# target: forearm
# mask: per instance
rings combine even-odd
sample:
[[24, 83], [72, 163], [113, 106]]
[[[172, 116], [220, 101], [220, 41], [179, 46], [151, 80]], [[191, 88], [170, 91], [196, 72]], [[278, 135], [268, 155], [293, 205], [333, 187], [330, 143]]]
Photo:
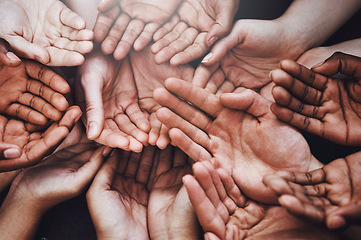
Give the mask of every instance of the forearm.
[[292, 38], [293, 35], [295, 41], [302, 45], [305, 50], [319, 45], [325, 41], [329, 37], [351, 17], [361, 6], [361, 0], [348, 0], [340, 2], [339, 0], [294, 0], [294, 1], [287, 10], [277, 21], [281, 21], [289, 30]]

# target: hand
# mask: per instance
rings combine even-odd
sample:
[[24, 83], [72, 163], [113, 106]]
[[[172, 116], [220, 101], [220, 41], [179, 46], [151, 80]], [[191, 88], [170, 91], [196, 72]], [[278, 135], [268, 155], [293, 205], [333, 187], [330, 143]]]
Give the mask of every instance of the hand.
[[[256, 90], [260, 89], [271, 81], [269, 77], [269, 72], [279, 66], [279, 61], [286, 58], [295, 60], [305, 51], [292, 36], [292, 29], [287, 28], [288, 25], [276, 20], [271, 21], [261, 20], [239, 20], [234, 25], [230, 34], [216, 43], [209, 54], [201, 62], [207, 66], [219, 64], [226, 77], [228, 84], [233, 86], [233, 90], [240, 86]], [[196, 85], [208, 85], [205, 83], [196, 83]], [[215, 84], [219, 87], [222, 82]]]
[[19, 174], [13, 182], [6, 198], [1, 207], [0, 224], [1, 231], [4, 235], [13, 239], [32, 239], [43, 214], [52, 207], [62, 202], [79, 195], [91, 181], [96, 173], [102, 162], [105, 155], [109, 153], [109, 148], [108, 150], [104, 147], [97, 148], [92, 144], [88, 142], [75, 145], [62, 150], [51, 156], [37, 165], [23, 170]]
[[198, 224], [191, 204], [188, 198], [186, 190], [182, 185], [182, 177], [186, 174], [191, 172], [191, 166], [188, 157], [180, 150], [171, 146], [169, 146], [158, 153], [154, 164], [156, 167], [154, 179], [150, 187], [150, 192], [148, 210], [148, 217], [149, 231], [151, 239], [198, 239]]
[[137, 1], [129, 0], [106, 0], [100, 4], [98, 8], [100, 12], [98, 16], [97, 21], [94, 27], [95, 39], [98, 43], [102, 42], [102, 50], [105, 54], [109, 54], [113, 53], [115, 60], [122, 60], [129, 52], [133, 46], [136, 51], [139, 51], [146, 47], [152, 40], [154, 32], [173, 15], [182, 0], [161, 1], [155, 0], [141, 0]]
[[150, 129], [148, 142], [152, 145], [156, 145], [161, 149], [166, 147], [169, 143], [168, 130], [156, 117], [155, 111], [161, 106], [153, 99], [153, 91], [157, 88], [164, 86], [165, 79], [172, 76], [176, 76], [189, 81], [192, 79], [194, 70], [191, 66], [187, 65], [172, 67], [167, 63], [158, 65], [154, 62], [154, 56], [148, 47], [140, 52], [135, 52], [133, 50], [130, 54], [130, 59], [136, 85], [139, 101], [140, 108], [149, 115]]
[[56, 148], [65, 138], [68, 135], [72, 128], [81, 116], [81, 111], [78, 106], [69, 107], [60, 121], [55, 122], [46, 128], [47, 129], [41, 128], [39, 129], [31, 125], [26, 124], [21, 121], [7, 118], [3, 116], [0, 116], [1, 143], [17, 145], [21, 152], [21, 156], [16, 158], [0, 161], [0, 171], [9, 171], [33, 165], [41, 161], [46, 156], [52, 153]]
[[169, 60], [172, 65], [176, 65], [185, 64], [198, 58], [203, 56], [215, 42], [228, 34], [231, 30], [234, 17], [238, 9], [239, 0], [213, 0], [209, 1], [205, 0], [185, 0], [180, 6], [177, 12], [177, 16], [172, 19], [170, 24], [166, 24], [155, 33], [154, 38], [156, 42], [152, 47], [152, 52], [155, 53], [155, 61], [159, 64], [163, 63]]
[[83, 54], [90, 52], [93, 46], [91, 41], [93, 37], [92, 31], [85, 29], [85, 21], [79, 16], [68, 8], [60, 0], [37, 0], [33, 1], [21, 0], [8, 0], [2, 2], [0, 15], [2, 19], [7, 19], [7, 24], [3, 24], [0, 28], [0, 33], [3, 38], [9, 42], [18, 55], [26, 58], [35, 59], [41, 63], [53, 66], [72, 66], [81, 65], [84, 60]]
[[113, 150], [110, 156], [99, 171], [87, 193], [87, 201], [91, 217], [95, 226], [98, 239], [149, 239], [148, 233], [147, 220], [148, 193], [147, 185], [152, 168], [153, 158], [155, 151], [155, 147], [146, 147], [142, 153], [133, 153], [120, 150]]
[[[154, 90], [154, 97], [161, 105], [169, 108], [162, 108], [157, 111], [157, 118], [170, 129], [169, 134], [172, 144], [180, 148], [195, 161], [212, 161], [215, 167], [222, 167], [231, 173], [236, 183], [243, 191], [245, 195], [259, 202], [270, 203], [277, 202], [274, 193], [265, 187], [262, 182], [263, 176], [277, 169], [293, 169], [301, 171], [301, 169], [313, 170], [321, 165], [312, 155], [306, 141], [300, 133], [277, 119], [270, 110], [271, 102], [267, 100], [252, 90], [240, 88], [236, 94], [216, 96], [203, 89], [179, 79], [169, 78], [164, 85], [168, 91], [161, 89]], [[180, 100], [174, 94], [191, 103], [190, 105]]]
[[[292, 61], [281, 61], [281, 70], [272, 71], [271, 76], [273, 80], [277, 85], [273, 90], [273, 95], [277, 104], [272, 105], [272, 110], [279, 119], [298, 128], [325, 138], [336, 143], [348, 145], [361, 145], [361, 139], [359, 130], [361, 126], [361, 113], [360, 109], [361, 103], [360, 90], [359, 86], [361, 77], [361, 59], [350, 55], [336, 53], [323, 64], [312, 69], [312, 71]], [[339, 79], [331, 77], [339, 72], [352, 79]]]
[[360, 170], [359, 168], [361, 153], [359, 152], [343, 158], [337, 159], [326, 165], [322, 169], [318, 169], [310, 172], [277, 172], [273, 175], [264, 176], [264, 183], [278, 194], [280, 204], [293, 214], [300, 217], [311, 219], [317, 222], [326, 224], [329, 229], [343, 228], [352, 224], [361, 224], [361, 220], [360, 216], [361, 208], [360, 204], [361, 194], [359, 190], [354, 184], [359, 182]]
[[228, 172], [220, 168], [216, 169], [208, 162], [199, 162], [193, 165], [193, 172], [194, 176], [188, 175], [183, 178], [183, 182], [187, 189], [191, 201], [197, 214], [199, 220], [205, 232], [204, 239], [298, 239], [327, 239], [331, 238], [336, 239], [335, 234], [311, 223], [307, 223], [303, 221], [293, 217], [282, 208], [272, 205], [265, 205], [254, 201], [245, 197]]
[[87, 60], [80, 70], [82, 89], [78, 88], [78, 101], [81, 106], [86, 106], [86, 118], [87, 134], [89, 139], [94, 140], [102, 144], [112, 147], [125, 149], [138, 152], [142, 150], [143, 144], [147, 144], [150, 125], [148, 120], [139, 107], [137, 92], [135, 85], [132, 70], [128, 58], [120, 63], [108, 56], [104, 56], [99, 49], [88, 56]]
[[62, 117], [62, 111], [66, 111], [68, 104], [66, 98], [62, 95], [70, 92], [70, 88], [68, 84], [64, 79], [48, 68], [34, 61], [26, 60], [24, 59], [18, 66], [14, 67], [7, 66], [0, 63], [0, 92], [1, 98], [0, 109], [0, 113], [16, 117], [32, 124], [43, 125], [47, 124], [50, 120], [57, 121]]

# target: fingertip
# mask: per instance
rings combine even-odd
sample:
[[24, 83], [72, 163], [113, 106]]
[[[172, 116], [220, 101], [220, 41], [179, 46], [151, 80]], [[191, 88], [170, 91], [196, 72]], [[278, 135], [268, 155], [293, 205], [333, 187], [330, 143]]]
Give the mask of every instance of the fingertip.
[[329, 229], [336, 229], [344, 227], [347, 225], [345, 218], [339, 215], [332, 215], [326, 219], [326, 224]]
[[3, 155], [5, 159], [10, 159], [19, 158], [21, 155], [21, 153], [19, 149], [15, 148], [8, 148], [3, 151]]
[[100, 129], [97, 123], [92, 121], [91, 120], [88, 124], [87, 129], [87, 136], [89, 140], [94, 140], [99, 137], [100, 133]]

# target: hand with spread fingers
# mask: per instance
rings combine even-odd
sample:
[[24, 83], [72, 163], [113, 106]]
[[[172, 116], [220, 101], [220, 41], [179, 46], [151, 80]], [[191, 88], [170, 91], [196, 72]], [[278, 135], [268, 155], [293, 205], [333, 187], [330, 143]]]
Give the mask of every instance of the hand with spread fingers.
[[175, 239], [179, 240], [198, 239], [199, 233], [198, 225], [194, 211], [187, 194], [186, 190], [182, 184], [182, 177], [191, 172], [191, 162], [187, 155], [185, 154], [179, 149], [172, 146], [169, 146], [162, 150], [158, 151], [153, 166], [154, 170], [152, 180], [149, 185], [150, 192], [148, 210], [148, 217], [149, 231], [151, 239]]
[[16, 151], [11, 151], [12, 158], [5, 159], [0, 161], [0, 171], [7, 171], [14, 170], [33, 165], [41, 161], [45, 157], [52, 153], [62, 142], [67, 137], [69, 133], [81, 116], [81, 112], [80, 108], [76, 106], [69, 107], [63, 116], [58, 122], [53, 122], [50, 126], [42, 127], [36, 126], [31, 124], [27, 124], [22, 121], [13, 119], [9, 119], [4, 116], [0, 116], [0, 132], [2, 144], [7, 144], [16, 145], [20, 151], [19, 153]]
[[138, 240], [149, 239], [147, 220], [147, 214], [149, 194], [147, 187], [148, 181], [151, 175], [153, 160], [156, 149], [155, 147], [150, 146], [144, 148], [143, 153], [135, 153], [114, 149], [109, 157], [97, 174], [92, 184], [87, 193], [87, 201], [91, 217], [95, 227], [98, 239], [136, 239]]
[[[104, 56], [98, 48], [96, 51], [88, 55], [85, 63], [80, 70], [80, 81], [77, 81], [78, 85], [78, 99], [79, 104], [85, 108], [87, 132], [88, 138], [108, 146], [118, 148], [139, 152], [148, 141], [148, 133], [150, 129], [150, 125], [146, 115], [142, 111], [139, 106], [137, 91], [134, 80], [132, 69], [128, 58], [124, 59], [121, 63], [116, 61], [109, 56]], [[79, 86], [81, 82], [82, 90]]]
[[179, 77], [191, 81], [193, 76], [194, 70], [190, 65], [185, 65], [176, 67], [172, 67], [167, 63], [159, 65], [154, 62], [154, 54], [151, 53], [149, 46], [147, 48], [139, 52], [132, 51], [130, 54], [130, 60], [136, 85], [140, 108], [146, 113], [147, 113], [150, 125], [149, 138], [148, 143], [152, 145], [156, 145], [160, 148], [164, 148], [169, 144], [168, 130], [156, 117], [156, 110], [161, 107], [153, 98], [153, 92], [156, 88], [163, 87], [165, 80], [169, 77]]
[[78, 15], [72, 11], [59, 0], [37, 0], [33, 1], [21, 0], [7, 0], [1, 2], [0, 9], [0, 15], [2, 19], [7, 19], [7, 24], [2, 24], [0, 28], [0, 33], [1, 37], [8, 41], [18, 56], [34, 59], [44, 64], [54, 66], [75, 66], [80, 65], [84, 62], [84, 58], [83, 54], [89, 53], [92, 49], [93, 45], [91, 41], [93, 37], [93, 32], [85, 29], [85, 21]]
[[12, 183], [9, 192], [0, 209], [0, 228], [3, 236], [6, 236], [12, 239], [32, 239], [40, 222], [42, 215], [46, 213], [49, 209], [62, 202], [72, 198], [80, 194], [92, 180], [103, 160], [105, 156], [109, 151], [104, 147], [98, 148], [88, 141], [77, 144], [59, 151], [37, 165], [23, 170], [19, 173]]
[[[271, 72], [271, 78], [276, 84], [272, 91], [274, 97], [276, 102], [271, 108], [274, 113], [279, 119], [300, 129], [314, 134], [339, 144], [359, 146], [361, 145], [360, 129], [361, 125], [361, 90], [360, 86], [361, 74], [361, 58], [341, 53], [336, 53], [320, 65], [310, 70], [292, 61], [285, 60], [280, 63], [281, 69], [275, 70]], [[334, 75], [338, 73], [345, 75], [339, 79]]]
[[113, 53], [115, 60], [122, 60], [129, 52], [133, 48], [137, 51], [144, 49], [152, 40], [154, 34], [160, 26], [170, 19], [182, 0], [161, 1], [157, 0], [139, 0], [135, 1], [131, 0], [105, 0], [100, 4], [98, 8], [100, 12], [94, 27], [95, 37], [95, 41], [102, 42], [102, 50], [105, 54], [109, 54]]
[[221, 168], [215, 169], [210, 162], [205, 161], [193, 164], [193, 175], [188, 175], [182, 178], [191, 201], [197, 214], [198, 219], [204, 231], [204, 239], [209, 240], [234, 239], [238, 240], [243, 239], [338, 239], [334, 233], [322, 227], [304, 221], [290, 215], [284, 208], [273, 205], [265, 205], [247, 198], [242, 192], [238, 185], [234, 181], [230, 173]]
[[155, 59], [158, 64], [164, 63], [169, 60], [172, 65], [176, 65], [185, 64], [204, 56], [209, 49], [215, 42], [228, 34], [231, 30], [234, 17], [238, 9], [239, 0], [184, 0], [177, 11], [177, 15], [173, 17], [170, 22], [166, 24], [156, 32], [154, 37], [156, 42], [152, 47], [152, 52], [156, 54]]
[[166, 89], [158, 89], [154, 91], [154, 97], [164, 108], [157, 109], [157, 118], [170, 129], [169, 134], [172, 144], [179, 147], [195, 161], [212, 161], [215, 167], [222, 167], [231, 173], [237, 185], [241, 187], [245, 195], [257, 201], [267, 203], [273, 203], [277, 201], [274, 193], [263, 185], [262, 180], [263, 176], [276, 170], [289, 169], [304, 171], [312, 170], [322, 166], [311, 154], [308, 144], [301, 134], [291, 127], [278, 120], [270, 110], [271, 102], [250, 89], [239, 88], [235, 94], [226, 94], [219, 97], [205, 90], [180, 79], [171, 78], [166, 80], [165, 85]]
[[264, 177], [264, 183], [278, 194], [278, 202], [291, 213], [299, 217], [310, 219], [316, 222], [325, 224], [329, 229], [344, 228], [353, 224], [361, 225], [361, 217], [360, 219], [361, 207], [360, 203], [361, 193], [358, 183], [360, 182], [360, 162], [361, 153], [359, 152], [343, 158], [337, 159], [326, 165], [322, 169], [318, 169], [310, 172], [277, 172], [272, 175], [268, 175]]

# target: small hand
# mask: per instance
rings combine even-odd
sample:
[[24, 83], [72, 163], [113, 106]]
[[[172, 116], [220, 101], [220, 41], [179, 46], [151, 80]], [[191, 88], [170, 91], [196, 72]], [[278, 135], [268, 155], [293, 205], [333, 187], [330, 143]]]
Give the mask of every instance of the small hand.
[[92, 31], [85, 29], [85, 21], [79, 16], [68, 8], [60, 0], [38, 0], [34, 1], [18, 0], [8, 0], [1, 3], [1, 8], [0, 15], [3, 19], [7, 19], [8, 24], [2, 25], [0, 29], [1, 36], [8, 41], [19, 56], [34, 59], [44, 64], [55, 66], [72, 66], [81, 65], [84, 60], [83, 54], [90, 52], [93, 47], [92, 41], [93, 35]]

